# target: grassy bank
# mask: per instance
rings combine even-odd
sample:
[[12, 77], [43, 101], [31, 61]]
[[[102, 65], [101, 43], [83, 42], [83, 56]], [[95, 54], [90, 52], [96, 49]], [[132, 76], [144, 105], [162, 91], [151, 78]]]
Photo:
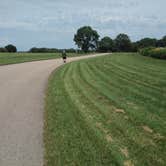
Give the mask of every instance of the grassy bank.
[[[12, 64], [16, 63], [20, 63], [33, 61], [44, 60], [58, 58], [62, 57], [60, 53], [0, 53], [0, 65]], [[69, 57], [73, 56], [77, 56], [79, 55], [74, 53], [70, 53], [66, 55], [70, 56]]]
[[49, 81], [46, 99], [45, 122], [44, 143], [45, 141], [45, 166], [73, 166], [83, 166], [109, 166], [121, 165], [128, 166], [164, 166], [166, 162], [166, 112], [166, 62], [132, 54], [114, 54], [76, 62], [65, 65], [53, 73]]

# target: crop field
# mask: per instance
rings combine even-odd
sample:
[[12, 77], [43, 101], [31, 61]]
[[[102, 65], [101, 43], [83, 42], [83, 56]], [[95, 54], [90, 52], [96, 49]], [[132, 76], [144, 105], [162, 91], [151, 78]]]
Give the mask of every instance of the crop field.
[[166, 61], [141, 56], [137, 54], [113, 54], [101, 57], [70, 63], [56, 70], [50, 78], [47, 90], [44, 133], [45, 151], [45, 165], [50, 166], [110, 166], [166, 166]]
[[[49, 59], [60, 58], [61, 56], [61, 54], [59, 53], [0, 53], [0, 65], [12, 64], [17, 63], [28, 62], [32, 61], [45, 60]], [[67, 54], [70, 58], [70, 56], [76, 56], [79, 54], [73, 53], [69, 53]]]

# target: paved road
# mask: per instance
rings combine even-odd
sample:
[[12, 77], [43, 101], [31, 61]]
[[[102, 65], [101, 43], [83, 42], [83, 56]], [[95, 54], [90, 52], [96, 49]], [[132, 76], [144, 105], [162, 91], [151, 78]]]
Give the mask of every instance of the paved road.
[[[50, 60], [31, 62], [19, 64], [0, 66], [0, 166], [43, 166], [43, 136], [42, 138], [43, 130], [43, 117], [44, 93], [47, 83], [48, 78], [51, 72], [56, 68], [63, 64], [61, 58], [56, 60]], [[74, 58], [71, 58], [67, 61], [72, 61], [80, 59], [87, 58], [95, 56], [100, 56], [101, 55], [86, 56]]]

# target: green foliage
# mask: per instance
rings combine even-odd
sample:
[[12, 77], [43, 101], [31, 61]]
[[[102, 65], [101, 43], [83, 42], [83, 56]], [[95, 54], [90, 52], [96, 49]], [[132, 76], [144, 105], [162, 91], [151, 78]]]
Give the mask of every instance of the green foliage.
[[150, 52], [153, 48], [154, 50], [154, 47], [149, 47], [141, 49], [140, 48], [139, 52], [141, 55], [146, 56], [150, 56]]
[[161, 59], [166, 59], [166, 48], [156, 48], [148, 47], [150, 48], [145, 48], [140, 50], [140, 54], [145, 55], [143, 56], [148, 56]]
[[132, 42], [131, 45], [131, 52], [137, 52], [139, 50], [138, 43], [136, 42]]
[[132, 46], [129, 36], [125, 34], [120, 34], [116, 37], [115, 42], [115, 43], [117, 51], [124, 52], [130, 52], [132, 47]]
[[157, 40], [156, 39], [148, 38], [143, 38], [145, 39], [142, 39], [136, 43], [138, 43], [138, 45], [139, 48], [151, 47], [155, 47], [157, 44]]
[[166, 47], [166, 36], [163, 37], [163, 38], [157, 41], [157, 46], [160, 47]]
[[16, 46], [15, 46], [11, 44], [8, 45], [4, 47], [6, 48], [8, 52], [17, 52], [17, 50]]
[[115, 49], [114, 42], [111, 38], [106, 36], [107, 37], [102, 38], [99, 42], [98, 50], [101, 52], [105, 52], [114, 51]]
[[97, 32], [98, 31], [93, 30], [90, 26], [84, 26], [77, 30], [77, 32], [74, 36], [74, 38], [75, 44], [85, 52], [87, 52], [90, 50], [88, 49], [95, 50], [97, 47], [99, 36]]

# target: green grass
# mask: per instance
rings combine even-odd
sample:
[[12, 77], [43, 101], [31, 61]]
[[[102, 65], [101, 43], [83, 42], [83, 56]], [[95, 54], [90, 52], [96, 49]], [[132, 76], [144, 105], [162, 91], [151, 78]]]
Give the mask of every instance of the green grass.
[[71, 63], [64, 66], [55, 71], [50, 78], [46, 98], [45, 125], [44, 139], [45, 145], [45, 166], [109, 166], [165, 166], [166, 162], [166, 73], [166, 62], [146, 57], [143, 57], [136, 54], [115, 54]]
[[[12, 64], [19, 63], [34, 61], [43, 60], [58, 58], [62, 57], [60, 53], [0, 53], [0, 65]], [[79, 55], [74, 53], [70, 53], [66, 55], [70, 56], [68, 57], [72, 56], [76, 56]]]

